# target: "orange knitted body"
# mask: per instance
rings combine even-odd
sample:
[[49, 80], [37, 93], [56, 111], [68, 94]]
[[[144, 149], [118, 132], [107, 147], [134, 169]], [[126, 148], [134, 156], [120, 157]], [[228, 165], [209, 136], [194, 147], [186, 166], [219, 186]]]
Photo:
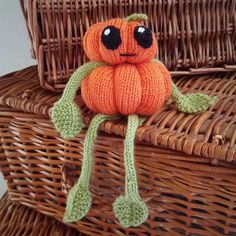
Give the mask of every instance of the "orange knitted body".
[[82, 82], [81, 87], [82, 95], [87, 106], [92, 110], [98, 113], [113, 115], [114, 114], [119, 114], [128, 115], [133, 114], [148, 115], [152, 114], [159, 109], [170, 94], [170, 79], [169, 72], [159, 62], [145, 62], [147, 63], [133, 64], [123, 64], [112, 66], [102, 66], [97, 68]]

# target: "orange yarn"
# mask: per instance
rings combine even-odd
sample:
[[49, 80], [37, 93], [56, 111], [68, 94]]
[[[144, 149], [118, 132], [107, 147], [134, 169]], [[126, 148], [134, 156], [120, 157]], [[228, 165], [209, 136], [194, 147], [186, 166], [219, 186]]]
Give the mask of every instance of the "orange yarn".
[[98, 113], [113, 115], [114, 114], [121, 114], [125, 115], [134, 114], [149, 115], [153, 113], [162, 106], [165, 100], [170, 94], [170, 78], [168, 75], [164, 77], [158, 62], [147, 62], [134, 65], [130, 64], [122, 64], [114, 66], [102, 66], [97, 68], [93, 71], [90, 74], [86, 79], [82, 81], [81, 88], [83, 98], [90, 109]]
[[[146, 62], [152, 60], [155, 56], [157, 52], [157, 41], [154, 34], [152, 34], [153, 38], [153, 43], [151, 47], [147, 49], [140, 47], [134, 39], [133, 33], [136, 26], [140, 25], [140, 22], [134, 21], [130, 22], [126, 22], [126, 21], [122, 19], [116, 18], [103, 23], [98, 23], [90, 27], [86, 33], [83, 40], [84, 49], [87, 55], [91, 61], [101, 61], [106, 62], [110, 64], [120, 64], [125, 62], [128, 63], [141, 63]], [[118, 49], [114, 50], [109, 50], [102, 44], [101, 39], [102, 30], [108, 26], [114, 26], [120, 29], [122, 41], [122, 43]], [[133, 57], [121, 57], [120, 54], [122, 53], [134, 53], [137, 55]]]
[[[113, 19], [103, 23], [98, 23], [89, 28], [83, 40], [84, 48], [87, 55], [91, 60], [105, 62], [110, 65], [99, 67], [92, 71], [87, 78], [82, 81], [81, 88], [83, 98], [87, 106], [95, 112], [109, 115], [118, 114], [128, 115], [133, 114], [148, 115], [152, 114], [163, 105], [166, 98], [170, 96], [171, 79], [168, 71], [161, 63], [151, 61], [155, 56], [157, 49], [157, 42], [153, 33], [152, 34], [153, 41], [151, 47], [147, 48], [140, 47], [134, 37], [134, 29], [141, 24], [137, 21], [127, 22], [122, 19]], [[106, 48], [101, 41], [101, 36], [104, 29], [109, 26], [114, 26], [120, 30], [120, 36], [122, 40], [120, 46], [116, 49], [111, 50]], [[136, 54], [133, 56], [121, 56], [121, 54]]]

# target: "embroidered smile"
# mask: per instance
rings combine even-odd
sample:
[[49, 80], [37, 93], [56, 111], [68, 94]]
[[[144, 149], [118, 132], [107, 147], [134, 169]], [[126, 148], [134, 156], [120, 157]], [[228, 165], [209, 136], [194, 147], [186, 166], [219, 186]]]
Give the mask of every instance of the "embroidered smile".
[[136, 54], [127, 53], [124, 53], [120, 54], [120, 56], [135, 56]]

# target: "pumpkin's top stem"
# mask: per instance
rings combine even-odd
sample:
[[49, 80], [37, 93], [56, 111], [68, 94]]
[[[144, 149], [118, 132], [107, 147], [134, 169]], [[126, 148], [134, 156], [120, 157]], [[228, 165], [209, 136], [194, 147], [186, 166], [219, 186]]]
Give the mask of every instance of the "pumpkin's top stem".
[[146, 21], [148, 18], [146, 14], [139, 13], [135, 13], [129, 16], [124, 19], [125, 20], [128, 22], [135, 21]]

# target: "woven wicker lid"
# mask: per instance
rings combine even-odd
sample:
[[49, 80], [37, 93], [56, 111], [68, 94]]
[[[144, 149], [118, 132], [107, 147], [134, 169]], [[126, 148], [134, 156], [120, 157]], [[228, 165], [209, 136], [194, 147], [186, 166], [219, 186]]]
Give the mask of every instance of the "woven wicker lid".
[[[229, 72], [227, 73], [214, 73], [200, 76], [196, 75], [176, 76], [174, 80], [178, 87], [184, 92], [194, 92], [199, 91], [211, 95], [216, 95], [220, 98], [216, 105], [204, 113], [192, 115], [182, 113], [177, 110], [171, 99], [167, 101], [164, 107], [146, 120], [143, 126], [138, 129], [136, 136], [136, 141], [157, 146], [165, 147], [175, 151], [180, 151], [189, 155], [193, 154], [198, 156], [210, 158], [214, 160], [222, 160], [230, 162], [236, 159], [236, 72]], [[40, 87], [38, 80], [37, 68], [33, 66], [14, 73], [6, 75], [0, 78], [0, 115], [7, 108], [34, 114], [44, 118], [49, 118], [51, 108], [54, 102], [57, 101], [60, 95], [45, 90]], [[101, 130], [107, 133], [125, 136], [126, 126], [126, 117], [118, 121], [108, 121], [102, 125]], [[77, 100], [83, 112], [85, 122], [88, 124], [93, 114], [85, 105], [80, 95], [78, 95]]]

